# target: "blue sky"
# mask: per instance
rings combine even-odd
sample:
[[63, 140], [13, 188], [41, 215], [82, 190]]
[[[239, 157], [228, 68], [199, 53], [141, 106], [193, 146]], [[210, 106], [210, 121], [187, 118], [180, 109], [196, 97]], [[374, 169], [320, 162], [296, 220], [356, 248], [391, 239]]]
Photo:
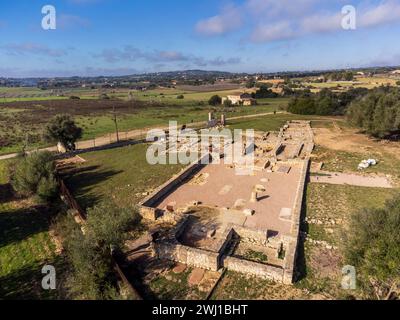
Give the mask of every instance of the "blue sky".
[[[400, 65], [400, 0], [220, 0], [189, 1], [185, 0], [142, 0], [20, 0], [16, 1], [0, 1], [0, 77], [115, 75], [188, 69], [220, 70], [238, 72], [259, 72], [308, 70], [386, 65]], [[57, 30], [44, 30], [40, 27], [43, 16], [41, 12], [43, 5], [52, 5], [56, 8]], [[356, 30], [344, 30], [341, 26], [343, 16], [341, 10], [346, 4], [356, 7]]]

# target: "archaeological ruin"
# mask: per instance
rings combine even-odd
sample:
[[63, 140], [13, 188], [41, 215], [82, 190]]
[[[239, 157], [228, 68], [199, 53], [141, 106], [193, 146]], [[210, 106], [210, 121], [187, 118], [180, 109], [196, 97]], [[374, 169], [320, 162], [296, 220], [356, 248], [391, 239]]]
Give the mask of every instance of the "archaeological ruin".
[[293, 284], [299, 234], [300, 218], [310, 155], [314, 147], [313, 133], [309, 121], [290, 121], [277, 133], [256, 133], [254, 144], [254, 163], [249, 174], [238, 175], [236, 168], [242, 164], [224, 164], [224, 152], [220, 151], [221, 162], [204, 165], [200, 160], [187, 166], [182, 172], [161, 186], [140, 203], [140, 209], [143, 217], [161, 226], [151, 233], [151, 247], [154, 256], [162, 260], [171, 260], [186, 265], [213, 271], [225, 269], [256, 276], [287, 284]]

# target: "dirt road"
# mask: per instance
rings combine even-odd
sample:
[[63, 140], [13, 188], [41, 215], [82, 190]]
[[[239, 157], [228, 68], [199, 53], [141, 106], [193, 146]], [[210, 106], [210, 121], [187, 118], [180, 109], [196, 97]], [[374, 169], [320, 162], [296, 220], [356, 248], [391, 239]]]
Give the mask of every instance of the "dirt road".
[[[77, 142], [77, 150], [81, 150], [90, 149], [94, 147], [99, 147], [108, 145], [117, 141], [116, 133], [111, 133], [95, 139], [88, 140]], [[119, 135], [120, 141], [132, 140], [145, 137], [148, 131], [152, 129], [158, 129], [167, 130], [168, 127], [153, 126], [155, 127], [151, 127], [140, 129], [138, 129], [126, 132], [120, 132]], [[242, 116], [227, 118], [227, 120], [237, 120], [251, 118], [261, 117], [275, 114], [272, 112], [264, 113]], [[16, 153], [0, 156], [0, 160], [5, 160], [14, 158], [19, 155]], [[189, 128], [194, 128], [204, 126], [205, 122], [203, 121], [189, 124], [188, 125]], [[39, 149], [39, 151], [46, 151], [57, 152], [57, 147], [57, 146]], [[275, 112], [278, 114], [283, 114], [286, 112]]]

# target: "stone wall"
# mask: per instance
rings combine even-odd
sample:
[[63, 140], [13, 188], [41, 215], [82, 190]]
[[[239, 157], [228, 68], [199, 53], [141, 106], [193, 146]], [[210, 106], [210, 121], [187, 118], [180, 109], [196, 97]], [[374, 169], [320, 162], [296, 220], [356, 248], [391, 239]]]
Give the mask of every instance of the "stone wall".
[[205, 269], [213, 271], [219, 271], [219, 253], [213, 252], [208, 251], [190, 247], [179, 244], [169, 243], [155, 243], [155, 250], [158, 258], [166, 260], [170, 260], [182, 263], [191, 266]]
[[291, 235], [290, 237], [286, 237], [285, 241], [286, 245], [286, 251], [284, 265], [284, 272], [283, 283], [288, 284], [292, 284], [294, 280], [294, 275], [295, 263], [297, 258], [298, 250], [298, 245], [300, 233], [300, 229], [302, 206], [303, 200], [306, 183], [306, 180], [310, 162], [310, 160], [305, 160], [302, 167], [300, 180], [296, 194], [295, 206], [293, 212], [292, 218]]
[[266, 246], [268, 243], [268, 231], [259, 230], [245, 227], [237, 225], [233, 226], [232, 224], [231, 228], [235, 229], [234, 230], [240, 237], [242, 242], [254, 243], [259, 245]]
[[259, 277], [270, 280], [281, 282], [283, 281], [283, 274], [284, 272], [282, 268], [277, 267], [269, 265], [241, 259], [230, 256], [225, 257], [223, 263], [225, 268], [229, 269], [228, 270], [246, 274]]
[[168, 180], [168, 181], [159, 187], [150, 195], [143, 200], [139, 205], [140, 209], [140, 213], [145, 219], [156, 220], [158, 217], [158, 213], [156, 207], [162, 200], [165, 197], [173, 191], [187, 179], [195, 173], [201, 169], [203, 160], [205, 157], [209, 157], [209, 154], [205, 156], [197, 162], [192, 164], [185, 168], [182, 172]]

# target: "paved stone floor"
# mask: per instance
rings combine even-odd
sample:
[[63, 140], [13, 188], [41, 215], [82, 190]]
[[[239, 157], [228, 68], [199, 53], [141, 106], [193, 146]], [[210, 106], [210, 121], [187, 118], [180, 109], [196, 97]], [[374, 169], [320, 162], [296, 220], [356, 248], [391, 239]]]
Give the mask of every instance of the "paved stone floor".
[[[236, 175], [236, 171], [222, 164], [213, 164], [205, 167], [198, 173], [203, 177], [207, 177], [205, 182], [198, 184], [190, 182], [183, 184], [165, 198], [157, 207], [163, 209], [172, 204], [175, 209], [186, 206], [194, 201], [200, 201], [201, 205], [215, 206], [221, 208], [229, 208], [233, 209], [238, 203], [243, 209], [251, 209], [255, 211], [255, 215], [247, 217], [243, 214], [242, 220], [235, 217], [231, 217], [237, 222], [244, 226], [264, 230], [271, 230], [277, 232], [282, 235], [289, 235], [291, 224], [290, 219], [281, 219], [282, 212], [287, 212], [294, 209], [296, 193], [300, 180], [300, 174], [301, 170], [300, 166], [291, 166], [289, 173], [280, 173], [276, 172], [270, 173], [266, 171], [255, 171], [254, 175], [250, 176], [244, 176]], [[255, 185], [262, 185], [266, 188], [266, 192], [260, 194], [258, 203], [250, 203], [251, 192]]]

